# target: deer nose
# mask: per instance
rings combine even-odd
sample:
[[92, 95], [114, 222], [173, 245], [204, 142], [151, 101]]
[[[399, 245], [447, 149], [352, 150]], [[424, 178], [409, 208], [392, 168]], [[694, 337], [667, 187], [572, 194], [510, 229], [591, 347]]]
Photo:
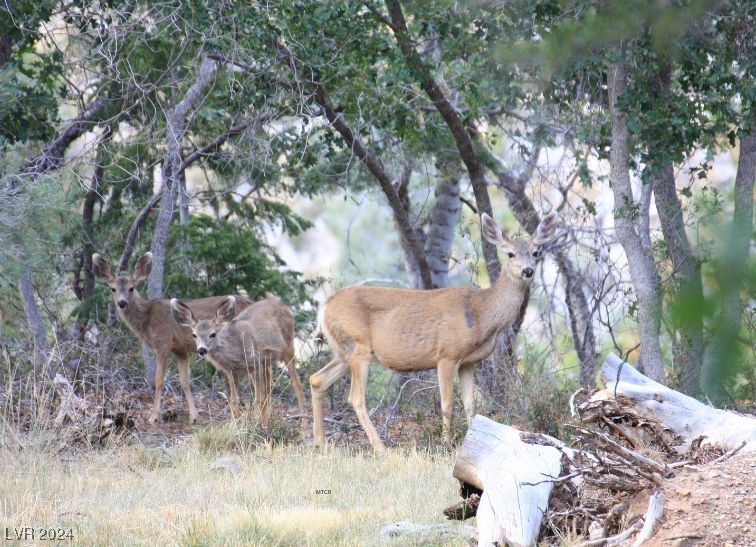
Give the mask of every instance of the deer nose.
[[207, 354], [207, 350], [205, 347], [201, 347], [197, 349], [199, 356], [204, 356]]
[[124, 300], [119, 300], [117, 304], [119, 308], [123, 309], [127, 307], [127, 302]]
[[533, 268], [529, 267], [525, 268], [524, 268], [522, 272], [525, 278], [530, 278], [533, 276], [534, 272]]

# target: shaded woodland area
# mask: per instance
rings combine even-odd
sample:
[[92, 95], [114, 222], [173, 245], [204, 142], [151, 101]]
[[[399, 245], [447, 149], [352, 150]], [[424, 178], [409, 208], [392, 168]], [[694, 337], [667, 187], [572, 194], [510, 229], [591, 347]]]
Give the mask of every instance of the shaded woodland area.
[[[545, 213], [559, 212], [560, 236], [544, 255], [541, 272], [518, 321], [502, 335], [494, 355], [477, 370], [476, 382], [498, 413], [528, 377], [531, 393], [567, 392], [596, 382], [596, 365], [609, 350], [629, 358], [647, 376], [687, 393], [729, 405], [754, 398], [752, 230], [756, 147], [754, 127], [754, 5], [749, 1], [631, 2], [322, 2], [80, 1], [24, 0], [5, 4], [0, 15], [0, 173], [0, 299], [3, 382], [49, 381], [59, 372], [73, 379], [94, 370], [133, 375], [153, 380], [155, 359], [118, 323], [107, 289], [95, 281], [91, 256], [98, 251], [123, 272], [146, 250], [154, 257], [144, 296], [186, 298], [237, 293], [256, 299], [273, 293], [295, 308], [299, 340], [312, 336], [318, 302], [340, 286], [326, 275], [302, 274], [286, 266], [269, 236], [274, 230], [297, 242], [319, 219], [299, 212], [301, 203], [366, 196], [390, 215], [394, 232], [370, 234], [396, 248], [396, 281], [411, 288], [429, 289], [458, 284], [487, 285], [499, 276], [504, 259], [478, 232], [482, 212], [501, 220], [510, 232], [533, 233]], [[406, 379], [399, 379], [383, 407], [401, 399]], [[319, 367], [306, 355], [301, 366], [305, 378]], [[334, 259], [336, 269], [359, 259]]]

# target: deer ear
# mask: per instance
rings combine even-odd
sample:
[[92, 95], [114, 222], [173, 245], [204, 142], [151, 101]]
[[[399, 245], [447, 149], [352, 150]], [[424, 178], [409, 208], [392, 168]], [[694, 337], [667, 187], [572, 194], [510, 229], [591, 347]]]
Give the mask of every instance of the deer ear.
[[92, 270], [96, 277], [100, 278], [111, 284], [115, 277], [110, 266], [106, 260], [102, 258], [99, 254], [96, 253], [92, 255]]
[[537, 228], [533, 242], [535, 245], [542, 245], [551, 241], [555, 234], [557, 226], [558, 216], [557, 211], [552, 211], [542, 219]]
[[172, 314], [177, 323], [184, 326], [192, 327], [196, 322], [191, 309], [182, 302], [175, 298], [172, 298], [170, 302]]
[[134, 271], [131, 277], [133, 282], [137, 283], [147, 278], [151, 272], [152, 266], [152, 252], [147, 252], [138, 260], [135, 266]]
[[234, 296], [228, 296], [223, 302], [216, 311], [216, 322], [220, 324], [228, 322], [232, 320], [235, 316], [235, 304], [236, 304]]
[[496, 245], [503, 245], [507, 243], [507, 239], [504, 235], [502, 227], [491, 217], [484, 212], [481, 216], [481, 224], [482, 234], [489, 243]]

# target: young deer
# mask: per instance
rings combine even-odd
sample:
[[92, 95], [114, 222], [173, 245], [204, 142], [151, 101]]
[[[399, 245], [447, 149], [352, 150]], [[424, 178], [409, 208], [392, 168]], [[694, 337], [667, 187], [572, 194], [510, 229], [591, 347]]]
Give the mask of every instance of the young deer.
[[212, 319], [199, 320], [185, 303], [175, 299], [170, 300], [175, 321], [190, 328], [195, 339], [197, 354], [206, 358], [220, 371], [226, 375], [229, 385], [231, 410], [233, 415], [239, 415], [239, 404], [237, 388], [234, 378], [238, 372], [246, 371], [251, 380], [254, 392], [256, 411], [263, 427], [268, 427], [270, 418], [271, 370], [274, 363], [284, 361], [288, 369], [301, 414], [305, 413], [304, 392], [297, 373], [293, 345], [294, 328], [293, 313], [277, 297], [270, 297], [254, 304], [236, 316], [237, 299], [230, 295], [221, 303]]
[[452, 416], [454, 375], [458, 372], [463, 403], [468, 422], [473, 416], [474, 364], [492, 354], [500, 331], [515, 321], [532, 278], [543, 244], [553, 237], [556, 225], [556, 214], [552, 213], [543, 219], [534, 238], [508, 239], [498, 224], [486, 214], [482, 214], [482, 233], [488, 241], [501, 247], [509, 257], [500, 277], [489, 289], [477, 290], [468, 286], [433, 290], [414, 290], [359, 286], [345, 288], [334, 294], [321, 309], [321, 328], [335, 354], [333, 360], [310, 377], [313, 411], [313, 433], [315, 445], [324, 443], [323, 416], [323, 393], [336, 381], [348, 373], [352, 374], [349, 401], [376, 452], [385, 452], [385, 447], [369, 418], [365, 403], [365, 393], [369, 365], [374, 358], [390, 369], [402, 372], [437, 369], [441, 400], [444, 438], [448, 443]]
[[[168, 358], [172, 352], [178, 363], [180, 382], [187, 401], [190, 423], [196, 422], [198, 415], [191, 392], [188, 355], [196, 350], [191, 330], [178, 324], [173, 318], [169, 299], [145, 300], [137, 290], [137, 285], [149, 275], [152, 265], [152, 254], [148, 252], [138, 260], [131, 275], [115, 275], [109, 264], [98, 254], [93, 254], [92, 261], [95, 275], [105, 281], [109, 286], [120, 317], [134, 335], [154, 350], [156, 355], [155, 392], [154, 404], [149, 419], [149, 423], [157, 422], [161, 409], [161, 393], [167, 372]], [[212, 315], [225, 296], [186, 300], [196, 317], [206, 318]], [[239, 297], [237, 301], [237, 308], [240, 312], [254, 302], [249, 299]]]

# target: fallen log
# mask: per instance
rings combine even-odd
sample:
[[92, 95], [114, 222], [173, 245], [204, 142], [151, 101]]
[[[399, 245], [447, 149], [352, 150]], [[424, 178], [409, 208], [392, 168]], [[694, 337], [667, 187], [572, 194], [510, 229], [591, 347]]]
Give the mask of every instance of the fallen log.
[[626, 407], [619, 398], [625, 398], [631, 402], [639, 416], [662, 423], [682, 439], [683, 443], [682, 448], [686, 450], [695, 439], [704, 435], [706, 444], [719, 444], [728, 449], [733, 449], [745, 442], [744, 451], [756, 450], [756, 419], [729, 411], [717, 409], [651, 380], [615, 355], [611, 354], [606, 358], [601, 370], [601, 376], [606, 385], [606, 389], [621, 406]]
[[476, 414], [457, 454], [453, 476], [462, 482], [483, 491], [477, 509], [477, 525], [480, 545], [490, 545], [499, 542], [514, 545], [530, 545], [536, 542], [554, 483], [560, 477], [562, 454], [569, 450], [559, 441], [548, 436], [525, 432], [501, 424]]

